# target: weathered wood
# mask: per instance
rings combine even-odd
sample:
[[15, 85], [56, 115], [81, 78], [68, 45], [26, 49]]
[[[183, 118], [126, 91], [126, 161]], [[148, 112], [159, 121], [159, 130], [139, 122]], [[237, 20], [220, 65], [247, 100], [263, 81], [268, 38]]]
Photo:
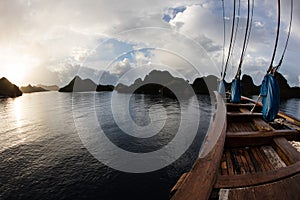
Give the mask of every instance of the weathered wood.
[[244, 187], [251, 186], [261, 184], [263, 184], [275, 181], [295, 175], [300, 173], [300, 162], [296, 162], [296, 163], [286, 167], [269, 171], [263, 172], [258, 172], [254, 174], [237, 175], [229, 176], [218, 176], [218, 178], [216, 182], [214, 187], [217, 188], [225, 188]]
[[241, 132], [227, 132], [226, 140], [225, 143], [225, 147], [229, 148], [230, 147], [236, 147], [251, 146], [264, 145], [268, 145], [272, 143], [273, 142], [273, 138], [277, 137], [281, 137], [283, 136], [290, 140], [298, 140], [299, 138], [299, 134], [297, 131], [293, 130], [275, 130], [273, 131], [269, 131]]
[[251, 108], [255, 105], [252, 103], [226, 103], [226, 106], [229, 107], [239, 107], [237, 108], [244, 107]]
[[276, 137], [289, 136], [294, 136], [292, 137], [297, 138], [299, 137], [299, 133], [297, 131], [293, 130], [275, 130], [271, 131], [262, 131], [244, 132], [227, 132], [227, 134], [226, 134], [228, 138], [243, 137], [248, 137], [246, 138], [255, 137], [274, 137], [272, 138]]
[[251, 150], [254, 156], [255, 160], [256, 160], [259, 167], [259, 171], [265, 172], [266, 171], [267, 171], [264, 166], [264, 164], [259, 155], [260, 153], [261, 152], [257, 151], [257, 147], [251, 147]]
[[219, 194], [219, 200], [228, 200], [229, 193], [229, 189], [220, 189]]
[[239, 148], [239, 154], [243, 165], [246, 173], [251, 173], [250, 167], [248, 162], [247, 161], [245, 153], [246, 150], [241, 148], [240, 150]]
[[277, 152], [279, 155], [284, 161], [286, 163], [289, 165], [290, 165], [299, 161], [300, 161], [300, 152], [297, 151], [285, 138], [281, 137], [277, 138], [274, 138], [274, 147]]
[[261, 166], [263, 169], [263, 171], [267, 171], [272, 170], [272, 167], [269, 166], [270, 163], [268, 159], [266, 159], [264, 152], [259, 148], [261, 147], [256, 147], [254, 148], [257, 153], [258, 156], [260, 160]]
[[250, 111], [246, 108], [241, 108], [243, 107], [239, 108], [239, 111], [242, 113], [250, 113]]
[[[300, 190], [300, 175], [296, 175], [285, 179], [270, 183], [256, 186], [247, 187], [243, 188], [229, 189], [226, 192], [226, 197], [231, 200], [249, 199], [264, 200], [270, 199], [274, 200], [291, 199], [300, 199], [300, 192], [296, 192]], [[227, 189], [223, 189], [221, 190], [225, 190]]]
[[229, 112], [228, 111], [227, 116], [232, 117], [261, 117], [262, 115], [262, 113], [250, 113], [252, 112], [246, 113], [231, 112]]
[[245, 156], [246, 159], [250, 170], [250, 173], [255, 173], [255, 168], [253, 163], [249, 154], [249, 147], [246, 147], [244, 152]]
[[175, 195], [175, 193], [181, 185], [185, 179], [188, 175], [190, 173], [185, 172], [187, 173], [183, 173], [179, 179], [176, 183], [171, 190], [170, 195], [171, 196], [173, 196], [174, 193]]
[[228, 175], [234, 175], [234, 171], [232, 163], [231, 158], [229, 151], [225, 151], [226, 158], [227, 162]]
[[252, 119], [252, 120], [259, 131], [268, 131], [275, 130], [274, 128], [270, 126], [270, 125], [260, 118], [256, 118]]
[[224, 175], [228, 175], [227, 162], [225, 153], [224, 155], [223, 153], [220, 167], [221, 171], [221, 174]]
[[[278, 117], [279, 116], [291, 122], [299, 127], [300, 125], [300, 119], [295, 118], [297, 117], [291, 116], [283, 112], [279, 111], [278, 113]], [[255, 104], [260, 107], [264, 106], [262, 104], [262, 103], [254, 101], [254, 100], [244, 96], [242, 96], [241, 99], [244, 100], [248, 101]]]
[[253, 124], [252, 123], [251, 121], [249, 124], [249, 121], [238, 121], [232, 122], [232, 121], [227, 124], [227, 132], [240, 132], [242, 131], [249, 132], [257, 130]]
[[[204, 199], [208, 199], [213, 188], [213, 186], [216, 180], [217, 173], [220, 163], [224, 146], [225, 139], [226, 133], [226, 109], [225, 104], [220, 95], [216, 93], [217, 103], [217, 107], [215, 116], [213, 124], [206, 138], [206, 141], [199, 155], [199, 158], [193, 166], [189, 174], [185, 179], [177, 190], [177, 192], [173, 195], [172, 200], [184, 199], [185, 200]], [[220, 134], [218, 138], [210, 138], [211, 136], [215, 137], [216, 132]], [[211, 148], [212, 141], [214, 145]], [[214, 142], [217, 139], [216, 143]]]
[[268, 160], [272, 165], [274, 169], [278, 169], [283, 167], [287, 167], [286, 166], [285, 162], [281, 159], [275, 150], [270, 146], [264, 146], [262, 147], [261, 147], [264, 153], [268, 159]]
[[[172, 200], [185, 200], [217, 198], [219, 190], [219, 199], [291, 199], [295, 193], [300, 197], [300, 193], [297, 193], [300, 189], [300, 154], [287, 140], [300, 140], [300, 135], [298, 130], [274, 130], [273, 127], [283, 129], [288, 127], [276, 124], [272, 127], [261, 118], [262, 113], [258, 113], [261, 106], [259, 102], [255, 114], [249, 111], [256, 101], [242, 97], [243, 102], [250, 100], [251, 104], [242, 103], [238, 104], [227, 103], [228, 112], [226, 113], [225, 103], [220, 101], [221, 97], [217, 94], [217, 107], [213, 124], [205, 139], [200, 152], [199, 157], [193, 166], [188, 176], [182, 176], [171, 192]], [[292, 128], [300, 125], [299, 120], [281, 113], [277, 114], [283, 118], [293, 124]], [[293, 183], [293, 187], [288, 186]]]
[[270, 146], [263, 146], [259, 148], [261, 152], [261, 156], [265, 163], [265, 165], [268, 171], [269, 170], [274, 170], [275, 168], [271, 162], [270, 159], [265, 153], [264, 149], [267, 147], [273, 148]]
[[232, 149], [230, 150], [229, 150], [231, 158], [232, 166], [233, 164], [234, 174], [241, 174], [241, 171], [239, 163], [236, 155], [234, 150]]
[[300, 124], [300, 120], [294, 117], [280, 111], [279, 110], [278, 116], [279, 116], [285, 119], [298, 126], [299, 128]]

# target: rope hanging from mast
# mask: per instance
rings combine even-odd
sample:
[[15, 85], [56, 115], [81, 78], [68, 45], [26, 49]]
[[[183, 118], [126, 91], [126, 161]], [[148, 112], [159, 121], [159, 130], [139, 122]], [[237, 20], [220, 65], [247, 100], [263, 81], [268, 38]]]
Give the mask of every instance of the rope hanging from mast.
[[293, 16], [293, 0], [291, 0], [290, 16], [290, 20], [289, 25], [288, 33], [284, 49], [281, 57], [277, 66], [275, 66], [275, 71], [277, 71], [280, 67], [284, 58], [287, 48], [290, 36], [292, 24]]
[[274, 48], [271, 60], [269, 67], [267, 71], [267, 73], [271, 73], [271, 72], [273, 68], [273, 64], [275, 57], [277, 49], [278, 42], [279, 38], [280, 30], [280, 25], [281, 13], [281, 9], [280, 0], [278, 0], [278, 12], [277, 27], [276, 37], [275, 41]]
[[221, 78], [223, 77], [223, 73], [225, 56], [225, 50], [226, 34], [226, 28], [225, 15], [225, 11], [224, 0], [222, 0], [222, 4], [223, 18], [223, 48], [222, 63]]
[[231, 55], [233, 40], [234, 32], [235, 22], [236, 6], [236, 0], [234, 0], [233, 16], [232, 25], [231, 35], [229, 48], [228, 53], [228, 55], [226, 61], [222, 78], [223, 79], [225, 78], [228, 65], [229, 60]]
[[[241, 74], [241, 70], [245, 54], [249, 41], [250, 37], [250, 35], [252, 27], [253, 16], [254, 4], [254, 0], [252, 0], [252, 4], [251, 11], [250, 10], [250, 0], [248, 0], [247, 18], [246, 28], [245, 33], [244, 40], [243, 44], [242, 51], [239, 64], [238, 66], [237, 75], [236, 73], [236, 78], [239, 79]], [[250, 15], [250, 11], [251, 13], [251, 18]]]
[[232, 47], [232, 51], [230, 53], [230, 59], [232, 55], [235, 47], [237, 35], [239, 24], [240, 18], [240, 14], [241, 0], [238, 0], [238, 4], [237, 15], [235, 31], [234, 36]]
[[280, 31], [280, 23], [281, 15], [280, 17], [281, 11], [280, 0], [278, 0], [278, 15], [277, 32], [276, 37], [273, 54], [272, 57], [270, 65], [268, 69], [267, 73], [275, 73], [280, 67], [284, 58], [284, 56], [286, 52], [290, 36], [292, 23], [293, 15], [293, 0], [291, 0], [290, 18], [288, 33], [287, 38], [286, 40], [284, 49], [278, 64], [274, 66], [273, 64], [275, 57], [276, 54], [279, 37]]

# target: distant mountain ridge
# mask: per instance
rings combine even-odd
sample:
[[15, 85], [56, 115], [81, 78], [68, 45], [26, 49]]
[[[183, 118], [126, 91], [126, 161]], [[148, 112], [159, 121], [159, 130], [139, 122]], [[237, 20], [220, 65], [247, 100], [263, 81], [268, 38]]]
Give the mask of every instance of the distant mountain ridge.
[[70, 82], [70, 83], [63, 87], [58, 90], [60, 92], [78, 92], [97, 91], [113, 91], [114, 87], [115, 86], [109, 85], [102, 85], [100, 84], [98, 85], [91, 80], [89, 79], [82, 79], [78, 76], [75, 76]]
[[[87, 79], [82, 80], [79, 76], [74, 77], [69, 84], [64, 87], [59, 89], [60, 92], [72, 92], [95, 91], [110, 91], [115, 90], [121, 93], [132, 93], [155, 94], [162, 94], [165, 96], [174, 96], [171, 88], [183, 95], [189, 96], [192, 91], [188, 91], [188, 81], [181, 78], [175, 77], [171, 75], [168, 71], [152, 70], [143, 80], [140, 78], [136, 79], [134, 83], [128, 86], [120, 83], [115, 87], [111, 85], [98, 85], [91, 80]], [[209, 91], [217, 90], [218, 84], [218, 77], [212, 75], [208, 75], [210, 76], [196, 78], [190, 85], [193, 89], [196, 94], [209, 94]], [[280, 90], [281, 98], [300, 98], [300, 87], [290, 87], [287, 82], [287, 80], [279, 73], [274, 74], [277, 78], [280, 86]], [[260, 91], [260, 86], [255, 85], [251, 76], [244, 74], [241, 79], [242, 93], [245, 96], [258, 95]], [[227, 91], [229, 91], [232, 83], [227, 83]]]
[[58, 91], [59, 89], [60, 88], [56, 85], [51, 85], [47, 86], [49, 85], [38, 84], [35, 86], [43, 88], [46, 90], [53, 91]]
[[26, 86], [20, 87], [20, 90], [24, 93], [28, 93], [41, 92], [45, 92], [50, 90], [47, 90], [41, 87], [35, 86], [33, 86], [29, 84], [30, 85]]
[[12, 84], [9, 80], [4, 77], [3, 76], [0, 80], [0, 97], [13, 97], [11, 98], [17, 97], [22, 95], [22, 91], [14, 84]]
[[174, 77], [167, 71], [162, 71], [154, 70], [149, 73], [149, 74], [145, 76], [144, 81], [140, 78], [136, 79], [134, 83], [129, 86], [124, 85], [122, 84], [118, 84], [115, 88], [115, 90], [121, 93], [134, 93], [153, 94], [158, 95], [158, 94], [169, 97], [174, 97], [183, 98], [190, 97], [194, 93], [187, 80], [181, 79], [183, 78]]

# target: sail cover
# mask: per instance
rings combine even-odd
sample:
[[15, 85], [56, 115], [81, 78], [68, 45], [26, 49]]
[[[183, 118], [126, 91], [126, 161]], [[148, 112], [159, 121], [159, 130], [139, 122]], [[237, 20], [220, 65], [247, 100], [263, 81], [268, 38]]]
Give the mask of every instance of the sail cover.
[[231, 102], [234, 103], [239, 103], [241, 98], [241, 86], [240, 79], [236, 78], [232, 81], [231, 90]]
[[278, 82], [274, 75], [270, 74], [265, 75], [265, 76], [260, 89], [260, 93], [263, 98], [262, 102], [263, 104], [262, 112], [263, 116], [263, 119], [268, 122], [273, 121], [277, 115], [279, 110], [280, 100], [280, 91]]
[[224, 79], [219, 82], [218, 91], [220, 95], [224, 98], [226, 97], [226, 88], [225, 90], [226, 86], [226, 83]]

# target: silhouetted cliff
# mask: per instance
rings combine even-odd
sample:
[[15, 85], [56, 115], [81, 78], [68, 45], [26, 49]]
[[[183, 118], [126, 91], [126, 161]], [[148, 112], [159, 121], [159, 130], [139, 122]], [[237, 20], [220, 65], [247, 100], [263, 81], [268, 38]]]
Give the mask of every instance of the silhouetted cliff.
[[187, 98], [193, 95], [193, 91], [188, 82], [188, 81], [185, 80], [181, 78], [173, 77], [169, 72], [165, 71], [152, 70], [144, 79], [145, 80], [139, 79], [141, 78], [134, 80], [136, 81], [132, 84], [133, 85], [127, 86], [123, 84], [118, 84], [115, 89], [119, 92], [124, 93], [132, 93], [153, 94], [158, 94], [169, 97], [173, 97], [182, 98]]
[[251, 78], [250, 76], [245, 74], [245, 76], [244, 74], [241, 80], [242, 94], [244, 96], [258, 95], [260, 92], [260, 86], [256, 86], [253, 82], [252, 76]]
[[54, 91], [58, 91], [59, 89], [60, 88], [56, 85], [52, 85], [48, 86], [49, 85], [38, 84], [37, 87], [40, 87], [46, 89], [44, 90]]
[[278, 73], [275, 74], [275, 75], [279, 83], [280, 89], [280, 95], [282, 99], [291, 98], [300, 98], [300, 88], [298, 87], [290, 87], [287, 81], [283, 76], [282, 74]]
[[22, 93], [19, 88], [4, 77], [0, 79], [0, 97], [13, 97], [11, 98], [17, 97], [22, 95]]
[[217, 90], [218, 84], [218, 78], [216, 76], [210, 75], [206, 77], [203, 77], [195, 79], [192, 85], [193, 88], [196, 94], [209, 94], [209, 90], [211, 92]]
[[20, 87], [20, 90], [24, 93], [31, 93], [38, 92], [42, 92], [49, 91], [45, 89], [40, 87], [35, 86], [31, 86], [30, 83], [28, 86]]
[[86, 79], [82, 80], [79, 76], [75, 76], [71, 81], [69, 84], [64, 87], [59, 89], [59, 92], [76, 92], [95, 91], [112, 91], [114, 88], [114, 86], [110, 85], [98, 85], [91, 80], [90, 79]]

